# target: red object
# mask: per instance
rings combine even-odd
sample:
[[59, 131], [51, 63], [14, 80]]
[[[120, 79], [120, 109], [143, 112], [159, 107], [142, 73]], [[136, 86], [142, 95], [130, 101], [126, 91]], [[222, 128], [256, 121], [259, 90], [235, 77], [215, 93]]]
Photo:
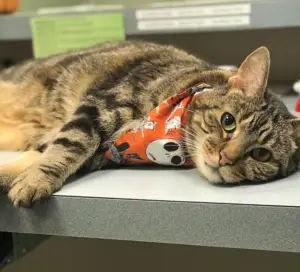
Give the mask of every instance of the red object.
[[148, 114], [145, 119], [140, 122], [135, 128], [121, 135], [107, 151], [105, 155], [108, 159], [120, 164], [154, 164], [178, 166], [193, 166], [194, 164], [189, 158], [182, 143], [183, 134], [182, 129], [185, 125], [188, 112], [187, 108], [191, 103], [201, 92], [204, 88], [195, 87], [188, 91], [184, 91], [166, 100]]
[[300, 112], [300, 96], [297, 100], [295, 110], [296, 112]]
[[19, 0], [0, 0], [0, 13], [12, 13], [16, 11], [18, 9], [19, 5]]

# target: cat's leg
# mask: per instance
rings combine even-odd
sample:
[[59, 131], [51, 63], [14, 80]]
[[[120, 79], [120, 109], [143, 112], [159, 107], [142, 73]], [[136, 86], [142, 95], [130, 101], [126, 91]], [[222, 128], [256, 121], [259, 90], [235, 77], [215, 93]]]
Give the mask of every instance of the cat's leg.
[[[38, 148], [39, 151], [33, 150], [22, 153], [19, 158], [9, 163], [0, 166], [0, 192], [7, 192], [10, 188], [14, 180], [21, 174], [40, 159], [44, 150], [47, 146], [46, 142], [51, 142], [53, 138], [53, 133], [58, 132], [56, 129], [49, 133], [41, 140], [41, 143]], [[82, 167], [84, 171], [94, 171], [100, 169], [109, 162], [107, 160], [105, 157], [105, 152], [115, 140], [117, 138], [123, 133], [133, 128], [140, 121], [136, 120], [135, 121], [131, 121], [125, 125], [111, 136], [109, 140], [102, 144], [95, 154], [86, 161]]]
[[99, 112], [97, 107], [83, 104], [79, 107], [70, 121], [63, 126], [54, 139], [36, 161], [10, 183], [9, 181], [9, 190], [8, 195], [15, 206], [29, 206], [34, 202], [49, 196], [54, 192], [60, 189], [68, 177], [74, 173], [94, 154], [101, 142], [102, 136], [106, 134], [106, 128], [101, 125], [101, 118], [99, 118]]

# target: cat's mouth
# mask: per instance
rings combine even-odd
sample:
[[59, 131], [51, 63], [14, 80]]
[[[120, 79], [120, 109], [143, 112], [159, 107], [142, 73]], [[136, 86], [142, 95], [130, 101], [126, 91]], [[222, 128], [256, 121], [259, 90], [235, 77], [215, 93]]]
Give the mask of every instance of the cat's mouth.
[[214, 169], [219, 169], [219, 164], [211, 161], [204, 160], [205, 165]]
[[196, 154], [193, 156], [193, 160], [196, 165], [198, 170], [201, 175], [202, 176], [210, 182], [215, 184], [222, 183], [231, 183], [233, 182], [227, 179], [231, 175], [225, 174], [229, 171], [228, 166], [224, 166], [220, 167], [218, 157], [218, 152], [214, 153], [214, 157], [212, 154], [207, 154], [203, 148], [200, 148], [204, 145], [200, 142], [198, 146]]
[[204, 158], [202, 165], [199, 165], [199, 170], [202, 175], [212, 183], [217, 184], [222, 184], [220, 183], [227, 184], [233, 184], [241, 182], [235, 178], [233, 178], [231, 171], [230, 166], [220, 166], [219, 163], [214, 162], [210, 160], [205, 160]]
[[[222, 184], [233, 185], [240, 184], [243, 180], [240, 179], [240, 177], [232, 172], [233, 171], [230, 166], [220, 166], [210, 165], [206, 163], [205, 162], [205, 166], [209, 169], [211, 170], [203, 172], [207, 173], [209, 174], [204, 176], [211, 182], [215, 184]], [[201, 169], [200, 172], [202, 172]]]
[[196, 161], [197, 168], [200, 174], [210, 182], [213, 183], [217, 183], [224, 182], [224, 180], [222, 176], [220, 175], [218, 166], [214, 164], [211, 164], [211, 162], [207, 162], [202, 156], [197, 156]]
[[204, 161], [206, 162], [204, 162], [206, 166], [210, 168], [216, 173], [219, 175], [221, 180], [219, 181], [221, 182], [225, 182], [224, 178], [223, 178], [221, 173], [219, 164], [218, 163], [210, 162]]

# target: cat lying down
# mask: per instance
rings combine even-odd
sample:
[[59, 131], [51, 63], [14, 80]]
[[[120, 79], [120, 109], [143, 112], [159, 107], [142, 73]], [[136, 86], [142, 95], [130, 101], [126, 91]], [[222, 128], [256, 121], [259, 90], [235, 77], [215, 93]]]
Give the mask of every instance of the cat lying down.
[[[127, 42], [108, 43], [90, 48], [57, 55], [48, 58], [28, 61], [20, 65], [4, 70], [0, 74], [0, 150], [25, 151], [18, 160], [0, 167], [0, 187], [8, 196], [15, 206], [28, 206], [60, 189], [69, 177], [80, 170], [93, 171], [100, 169], [112, 163], [136, 163], [140, 158], [147, 162], [183, 166], [191, 162], [208, 181], [215, 183], [238, 183], [244, 180], [257, 181], [264, 181], [286, 176], [296, 171], [300, 158], [300, 121], [291, 115], [281, 101], [266, 88], [269, 73], [270, 57], [267, 48], [262, 47], [250, 54], [236, 71], [223, 70], [171, 46], [149, 43]], [[185, 115], [178, 115], [164, 119], [161, 138], [153, 138], [138, 152], [128, 151], [129, 146], [121, 138], [155, 129], [155, 121], [149, 119], [149, 113], [154, 113], [168, 98], [177, 97], [183, 93], [187, 95], [183, 99], [190, 99], [188, 103], [183, 105], [180, 99], [175, 103], [171, 103], [172, 109], [183, 110]], [[143, 131], [137, 129], [137, 124], [143, 120]], [[171, 138], [169, 131], [176, 131]]]

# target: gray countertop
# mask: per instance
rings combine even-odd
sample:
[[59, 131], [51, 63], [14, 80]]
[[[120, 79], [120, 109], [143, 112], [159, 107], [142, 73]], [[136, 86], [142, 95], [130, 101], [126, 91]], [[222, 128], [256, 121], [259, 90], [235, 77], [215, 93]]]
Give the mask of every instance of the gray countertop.
[[[300, 228], [298, 227], [300, 218], [300, 172], [287, 178], [270, 183], [258, 185], [245, 185], [233, 187], [220, 187], [211, 185], [201, 178], [194, 170], [178, 169], [123, 169], [99, 171], [78, 179], [68, 184], [46, 203], [37, 204], [33, 209], [14, 209], [5, 197], [0, 197], [0, 231], [98, 238], [195, 245], [300, 252]], [[0, 156], [0, 162], [11, 160], [19, 154], [2, 152]], [[295, 97], [285, 98], [286, 103], [291, 107], [295, 102]]]

